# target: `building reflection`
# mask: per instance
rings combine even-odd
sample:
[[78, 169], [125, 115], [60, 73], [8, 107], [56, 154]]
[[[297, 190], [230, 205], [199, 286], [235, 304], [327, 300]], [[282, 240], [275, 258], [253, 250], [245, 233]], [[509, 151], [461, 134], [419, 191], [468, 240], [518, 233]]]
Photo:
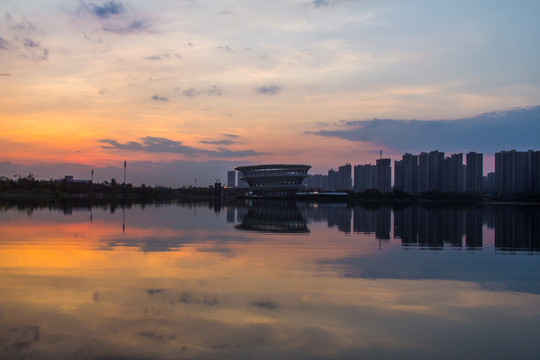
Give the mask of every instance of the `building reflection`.
[[328, 227], [332, 228], [333, 227], [337, 227], [338, 231], [343, 232], [347, 234], [351, 234], [351, 225], [352, 209], [348, 207], [336, 207], [334, 210], [328, 213]]
[[463, 248], [463, 237], [465, 241], [466, 248], [470, 250], [477, 249], [482, 247], [482, 210], [475, 208], [466, 209], [454, 208], [436, 208], [414, 207], [412, 206], [394, 210], [394, 238], [402, 240], [403, 246], [417, 246], [421, 248], [435, 250], [442, 249], [446, 246], [458, 249]]
[[283, 200], [255, 200], [250, 203], [247, 212], [241, 215], [242, 222], [235, 226], [236, 229], [269, 233], [310, 233], [304, 218], [297, 207], [295, 202]]
[[482, 229], [483, 225], [483, 212], [478, 209], [467, 209], [465, 212], [465, 226], [466, 246], [467, 250], [477, 250], [482, 249], [483, 243], [483, 233]]
[[226, 210], [226, 214], [227, 222], [230, 223], [234, 223], [236, 220], [236, 208], [232, 207], [228, 207]]
[[375, 234], [376, 239], [390, 241], [391, 215], [391, 211], [390, 207], [382, 207], [368, 208], [359, 206], [355, 206], [354, 209], [353, 223], [354, 233]]
[[407, 207], [394, 210], [394, 238], [401, 239], [403, 246], [417, 245], [418, 241], [417, 235], [418, 233], [418, 216], [416, 207]]
[[[461, 249], [472, 251], [492, 247], [499, 253], [520, 252], [540, 252], [540, 207], [535, 205], [472, 205], [467, 207], [423, 205], [349, 205], [345, 202], [309, 203], [281, 200], [257, 199], [242, 203], [233, 203], [209, 201], [207, 207], [218, 215], [223, 212], [224, 219], [230, 224], [235, 224], [236, 229], [278, 233], [309, 233], [308, 223], [325, 223], [327, 227], [348, 235], [362, 234], [372, 235], [382, 243], [398, 240], [403, 248], [416, 248], [424, 250]], [[144, 208], [146, 203], [105, 203], [97, 205], [45, 206], [51, 211], [59, 211], [68, 216], [87, 212], [91, 223], [93, 219], [93, 210], [99, 209], [113, 214], [122, 209], [122, 230], [127, 233], [127, 212], [134, 206]], [[14, 209], [27, 212], [29, 217], [34, 210], [44, 207], [30, 204], [27, 206], [3, 204], [2, 210]], [[205, 204], [185, 202], [176, 205], [193, 209], [196, 216], [196, 208]]]
[[497, 250], [504, 251], [540, 251], [540, 210], [537, 206], [532, 209], [527, 207], [522, 207], [512, 208], [503, 206], [495, 207], [495, 246]]
[[[352, 219], [352, 232], [358, 234], [375, 235], [376, 239], [389, 242], [391, 238], [401, 240], [402, 247], [415, 247], [428, 250], [441, 250], [447, 247], [454, 249], [481, 250], [484, 246], [484, 228], [493, 229], [495, 236], [495, 249], [499, 251], [540, 251], [540, 209], [536, 207], [496, 206], [449, 207], [433, 206], [408, 206], [391, 208], [390, 206], [348, 206], [344, 204], [317, 204], [316, 206], [308, 205], [300, 207], [307, 221], [326, 222], [328, 226], [346, 234], [351, 234], [351, 217]], [[391, 231], [392, 227], [392, 212], [393, 214], [393, 237]]]
[[446, 245], [457, 248], [462, 247], [462, 239], [464, 235], [465, 224], [463, 211], [456, 209], [439, 208], [435, 209], [418, 208], [418, 245], [424, 248], [433, 249], [441, 249]]

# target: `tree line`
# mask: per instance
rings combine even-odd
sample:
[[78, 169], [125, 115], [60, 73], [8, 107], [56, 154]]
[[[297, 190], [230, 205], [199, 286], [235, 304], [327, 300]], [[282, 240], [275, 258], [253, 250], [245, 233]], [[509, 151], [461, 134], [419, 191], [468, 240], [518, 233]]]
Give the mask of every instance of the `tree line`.
[[70, 196], [117, 197], [140, 197], [151, 198], [184, 197], [194, 196], [201, 197], [208, 197], [212, 196], [212, 189], [207, 187], [193, 187], [193, 186], [174, 188], [156, 185], [156, 186], [143, 185], [137, 186], [130, 183], [118, 183], [114, 177], [110, 181], [96, 182], [83, 182], [71, 181], [67, 179], [53, 180], [37, 180], [31, 173], [26, 176], [20, 176], [16, 179], [11, 179], [4, 176], [0, 177], [0, 194], [7, 196], [11, 195]]

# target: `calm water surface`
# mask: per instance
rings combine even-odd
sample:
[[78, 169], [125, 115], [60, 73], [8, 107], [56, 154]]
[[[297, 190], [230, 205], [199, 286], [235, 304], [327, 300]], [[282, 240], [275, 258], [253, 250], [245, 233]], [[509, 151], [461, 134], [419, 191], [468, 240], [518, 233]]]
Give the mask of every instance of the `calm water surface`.
[[493, 206], [481, 208], [353, 207], [337, 204], [296, 204], [268, 202], [255, 202], [240, 206], [165, 204], [145, 206], [50, 209], [0, 209], [0, 359], [447, 359], [538, 359], [540, 355], [540, 208], [534, 207]]

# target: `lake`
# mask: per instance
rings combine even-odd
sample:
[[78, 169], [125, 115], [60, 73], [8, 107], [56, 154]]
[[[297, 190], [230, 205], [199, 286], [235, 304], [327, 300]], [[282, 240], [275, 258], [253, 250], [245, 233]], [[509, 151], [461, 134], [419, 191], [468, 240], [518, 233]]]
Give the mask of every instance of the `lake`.
[[406, 206], [349, 206], [337, 203], [314, 204], [260, 200], [231, 205], [216, 203], [161, 203], [148, 205], [81, 207], [3, 207], [0, 211], [0, 359], [13, 359], [325, 359], [538, 359], [540, 355], [540, 206], [487, 205], [466, 207]]

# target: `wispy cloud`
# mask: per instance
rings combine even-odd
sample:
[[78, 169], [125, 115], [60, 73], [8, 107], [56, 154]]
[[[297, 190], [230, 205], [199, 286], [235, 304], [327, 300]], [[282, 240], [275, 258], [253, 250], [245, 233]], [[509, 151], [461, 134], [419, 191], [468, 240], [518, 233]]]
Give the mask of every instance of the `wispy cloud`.
[[47, 60], [49, 55], [49, 52], [47, 48], [43, 48], [40, 43], [39, 41], [36, 41], [30, 38], [24, 38], [23, 43], [24, 47], [30, 50], [31, 54], [31, 58], [34, 60]]
[[4, 16], [5, 21], [9, 24], [10, 24], [10, 28], [15, 31], [21, 33], [36, 33], [40, 32], [37, 27], [34, 23], [25, 18], [22, 19], [17, 22], [14, 22], [12, 17], [9, 13]]
[[169, 102], [169, 99], [165, 97], [161, 96], [160, 96], [156, 94], [151, 97], [151, 100], [155, 101], [168, 102]]
[[182, 95], [184, 95], [186, 97], [195, 97], [193, 96], [197, 95], [197, 90], [193, 88], [190, 88], [183, 91], [182, 90]]
[[325, 7], [329, 6], [331, 4], [326, 0], [313, 0], [312, 3], [314, 8], [318, 8]]
[[28, 48], [41, 48], [41, 47], [40, 43], [32, 39], [27, 38], [25, 39], [24, 40], [24, 46]]
[[125, 24], [110, 24], [103, 26], [102, 30], [109, 32], [124, 34], [133, 33], [142, 31], [150, 29], [150, 25], [149, 21], [142, 19], [132, 19], [129, 23]]
[[264, 86], [256, 88], [255, 91], [257, 94], [270, 95], [274, 95], [280, 92], [281, 90], [282, 89], [278, 86], [274, 85], [270, 85], [268, 86]]
[[211, 87], [207, 89], [207, 95], [212, 96], [220, 96], [223, 94], [223, 90], [214, 85], [214, 86]]
[[540, 145], [540, 106], [520, 108], [504, 111], [487, 113], [470, 118], [451, 120], [433, 120], [429, 121], [382, 119], [347, 121], [340, 122], [335, 130], [323, 130], [307, 133], [330, 137], [336, 137], [352, 141], [371, 142], [392, 149], [403, 151], [423, 151], [437, 149], [445, 151], [466, 150], [473, 150], [491, 152], [514, 148], [529, 149], [537, 149]]
[[158, 54], [150, 56], [146, 56], [142, 58], [144, 59], [152, 61], [158, 61], [170, 59], [175, 58], [181, 58], [181, 55], [177, 54], [161, 53], [163, 54]]
[[145, 137], [140, 139], [142, 142], [131, 141], [123, 144], [111, 139], [106, 139], [100, 140], [101, 143], [110, 144], [101, 146], [106, 149], [113, 149], [128, 150], [143, 151], [155, 153], [165, 152], [166, 153], [172, 153], [192, 155], [198, 152], [198, 149], [183, 145], [181, 142], [158, 137]]
[[162, 56], [160, 55], [152, 55], [154, 56], [150, 56], [142, 57], [147, 60], [157, 61], [162, 59]]
[[220, 147], [215, 150], [200, 149], [184, 145], [180, 141], [176, 141], [165, 138], [148, 136], [140, 139], [140, 142], [136, 141], [130, 141], [125, 143], [121, 143], [112, 139], [103, 139], [98, 141], [104, 144], [108, 144], [101, 147], [105, 149], [111, 149], [137, 151], [143, 151], [153, 153], [170, 153], [188, 155], [206, 155], [211, 157], [220, 158], [245, 157], [259, 155], [263, 154], [252, 150], [231, 150]]
[[117, 0], [111, 0], [100, 3], [80, 1], [79, 6], [72, 14], [79, 17], [88, 17], [96, 19], [101, 22], [101, 30], [108, 32], [120, 34], [127, 34], [140, 32], [150, 29], [151, 23], [149, 19], [139, 16], [134, 12], [132, 8]]
[[336, 6], [341, 4], [345, 4], [355, 2], [366, 1], [364, 0], [312, 0], [311, 2], [312, 6], [316, 9], [323, 8], [331, 6]]
[[7, 40], [1, 37], [0, 38], [0, 50], [6, 50], [10, 48], [10, 42]]
[[110, 18], [113, 15], [118, 15], [126, 11], [126, 8], [121, 2], [114, 0], [104, 2], [100, 5], [93, 3], [88, 3], [81, 0], [81, 8], [85, 10], [89, 13], [97, 17], [104, 19]]
[[183, 90], [181, 94], [186, 97], [191, 98], [201, 95], [214, 96], [220, 96], [224, 94], [224, 91], [220, 88], [215, 85], [212, 86], [206, 89], [197, 89], [192, 87], [187, 89]]
[[204, 144], [225, 145], [230, 145], [235, 143], [234, 141], [226, 139], [221, 139], [223, 140], [202, 140], [198, 142]]
[[251, 307], [252, 306], [268, 310], [276, 310], [278, 307], [277, 303], [273, 302], [275, 301], [265, 300], [261, 300], [263, 301], [255, 301], [251, 303]]
[[103, 145], [102, 147], [106, 149], [112, 149], [131, 150], [144, 150], [143, 144], [142, 144], [138, 142], [131, 141], [123, 144], [111, 139], [104, 139], [99, 141], [102, 143], [109, 144], [108, 146]]
[[33, 22], [25, 18], [18, 21], [13, 19], [13, 18], [8, 12], [4, 17], [5, 22], [13, 33], [12, 39], [10, 40], [0, 37], [0, 50], [16, 49], [15, 51], [23, 49], [20, 55], [21, 57], [37, 61], [43, 61], [48, 59], [49, 55], [49, 50], [45, 47], [41, 45], [40, 41], [39, 41], [34, 38], [43, 33]]
[[234, 52], [234, 50], [228, 46], [219, 46], [218, 49], [228, 52]]
[[264, 153], [253, 151], [255, 150], [231, 150], [219, 147], [217, 150], [209, 150], [203, 151], [211, 157], [222, 158], [246, 157], [261, 155], [265, 154]]

